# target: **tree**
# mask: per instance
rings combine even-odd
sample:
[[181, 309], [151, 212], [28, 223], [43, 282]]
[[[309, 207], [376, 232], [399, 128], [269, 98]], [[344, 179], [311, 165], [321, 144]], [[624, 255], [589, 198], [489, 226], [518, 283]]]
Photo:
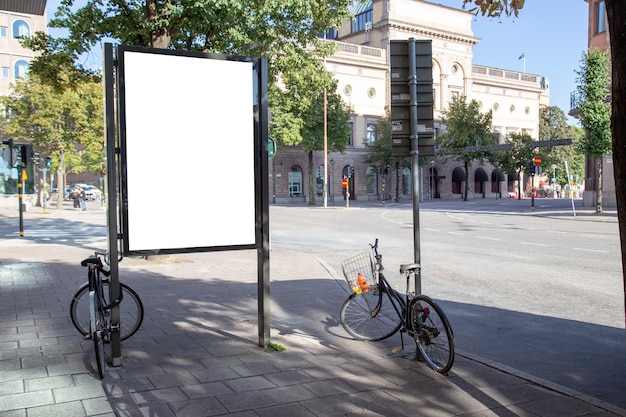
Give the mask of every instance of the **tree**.
[[[334, 53], [336, 47], [333, 42], [324, 42], [318, 35], [341, 25], [350, 15], [348, 8], [352, 0], [338, 0], [307, 2], [296, 0], [269, 0], [261, 2], [252, 0], [87, 0], [84, 6], [73, 11], [74, 0], [63, 0], [49, 26], [68, 29], [67, 37], [58, 41], [57, 48], [75, 59], [81, 54], [88, 52], [97, 43], [110, 38], [122, 44], [181, 50], [252, 56], [266, 56], [269, 60], [269, 104], [277, 125], [271, 134], [281, 144], [299, 144], [303, 138], [299, 135], [301, 122], [294, 114], [311, 104], [311, 100], [323, 86], [330, 88], [332, 77], [323, 67], [322, 59]], [[39, 47], [45, 51], [53, 40], [49, 39]]]
[[500, 169], [508, 173], [515, 172], [518, 185], [518, 192], [517, 190], [518, 199], [521, 199], [522, 194], [521, 183], [521, 172], [527, 169], [536, 152], [532, 145], [534, 141], [528, 134], [522, 133], [510, 133], [504, 142], [513, 146], [510, 150], [496, 152], [494, 156], [493, 161], [498, 163]]
[[[549, 106], [541, 105], [539, 113], [539, 140], [544, 141], [569, 138], [573, 140], [573, 145], [546, 147], [548, 148], [540, 148], [539, 152], [542, 157], [542, 166], [546, 170], [550, 169], [550, 177], [556, 172], [556, 184], [569, 184], [564, 162], [567, 161], [570, 175], [578, 175], [581, 179], [584, 172], [584, 154], [578, 152], [577, 145], [583, 133], [581, 129], [577, 127], [568, 125], [565, 113], [558, 106]], [[552, 165], [555, 165], [555, 172], [551, 170]]]
[[[622, 259], [625, 306], [626, 304], [626, 52], [626, 31], [622, 29], [626, 23], [626, 3], [622, 0], [604, 0], [607, 13], [608, 29], [610, 36], [611, 60], [611, 128], [614, 174], [616, 186], [616, 197]], [[487, 14], [492, 16], [499, 15], [503, 13], [508, 16], [512, 13], [517, 16], [519, 10], [523, 8], [524, 0], [463, 0], [463, 5], [475, 3], [480, 5], [480, 10], [483, 15]], [[476, 7], [475, 12], [480, 12]]]
[[[397, 202], [399, 200], [400, 188], [400, 168], [410, 166], [410, 158], [404, 157], [396, 157], [392, 156], [392, 131], [390, 117], [381, 118], [375, 127], [376, 139], [373, 143], [366, 143], [368, 152], [364, 159], [365, 162], [376, 165], [380, 171], [381, 167], [387, 176], [387, 167], [394, 168], [396, 180], [396, 190], [395, 197]], [[388, 189], [391, 195], [391, 188], [389, 185]]]
[[100, 83], [91, 81], [84, 81], [70, 89], [58, 89], [44, 82], [33, 73], [27, 80], [19, 80], [15, 83], [12, 94], [0, 98], [2, 105], [10, 111], [0, 121], [4, 132], [16, 139], [31, 142], [35, 150], [51, 156], [53, 161], [52, 170], [57, 172], [57, 182], [59, 190], [57, 204], [58, 209], [62, 209], [65, 173], [70, 169], [76, 172], [90, 171], [95, 172], [99, 170], [104, 158], [104, 124], [102, 106], [102, 87]]
[[[308, 155], [309, 187], [309, 204], [314, 205], [316, 202], [314, 167], [313, 166], [313, 152], [323, 150], [324, 132], [324, 95], [321, 90], [314, 99], [311, 105], [298, 115], [302, 122], [300, 133], [302, 139], [302, 149]], [[343, 152], [350, 138], [350, 111], [338, 94], [334, 92], [336, 89], [336, 83], [332, 91], [327, 93], [327, 145], [329, 153], [336, 152]]]
[[577, 71], [579, 83], [577, 89], [580, 96], [579, 109], [579, 118], [586, 134], [579, 143], [579, 149], [586, 155], [593, 157], [597, 181], [595, 185], [596, 197], [596, 212], [602, 212], [602, 192], [603, 156], [611, 152], [611, 137], [610, 126], [611, 104], [607, 99], [610, 95], [610, 58], [607, 52], [596, 48], [591, 48], [588, 52], [583, 54], [581, 61], [581, 69]]
[[437, 137], [437, 143], [443, 151], [444, 159], [450, 158], [464, 162], [465, 178], [465, 185], [464, 200], [468, 201], [469, 183], [469, 169], [473, 160], [478, 160], [481, 165], [492, 156], [490, 152], [484, 148], [489, 145], [495, 144], [495, 138], [491, 131], [492, 127], [492, 113], [490, 109], [487, 113], [481, 113], [478, 101], [472, 100], [468, 103], [465, 95], [449, 103], [448, 109], [442, 112], [442, 123], [445, 127], [445, 131]]

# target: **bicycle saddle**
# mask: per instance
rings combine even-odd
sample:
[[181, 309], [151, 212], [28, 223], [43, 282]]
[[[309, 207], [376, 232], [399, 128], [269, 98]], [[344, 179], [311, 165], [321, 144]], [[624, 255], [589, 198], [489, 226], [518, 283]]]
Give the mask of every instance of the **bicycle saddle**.
[[400, 273], [413, 272], [419, 270], [421, 267], [422, 266], [418, 263], [412, 263], [410, 264], [406, 264], [400, 265]]
[[81, 266], [85, 267], [90, 264], [97, 265], [101, 266], [102, 264], [101, 259], [95, 256], [91, 256], [81, 261]]

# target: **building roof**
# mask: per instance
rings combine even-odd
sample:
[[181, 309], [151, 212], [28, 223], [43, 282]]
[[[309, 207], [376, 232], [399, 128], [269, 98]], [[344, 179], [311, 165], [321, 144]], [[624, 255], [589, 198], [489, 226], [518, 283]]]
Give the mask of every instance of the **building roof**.
[[365, 2], [356, 1], [352, 3], [349, 7], [349, 11], [355, 16], [356, 16], [367, 11], [369, 11], [373, 9], [372, 0]]
[[0, 10], [5, 11], [20, 13], [43, 16], [45, 12], [46, 4], [46, 0], [0, 0]]

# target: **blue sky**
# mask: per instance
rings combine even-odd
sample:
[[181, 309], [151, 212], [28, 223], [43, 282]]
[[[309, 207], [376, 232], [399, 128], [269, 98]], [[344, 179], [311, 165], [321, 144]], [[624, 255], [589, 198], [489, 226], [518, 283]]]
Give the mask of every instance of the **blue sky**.
[[[482, 40], [474, 47], [474, 64], [516, 71], [524, 71], [524, 61], [517, 58], [525, 52], [525, 72], [548, 77], [550, 84], [550, 104], [557, 106], [567, 114], [569, 110], [570, 93], [576, 90], [576, 72], [580, 67], [580, 61], [583, 53], [587, 48], [587, 24], [588, 4], [583, 0], [527, 0], [518, 18], [510, 18], [492, 19], [481, 16], [475, 17], [472, 26], [475, 36]], [[430, 2], [460, 9], [464, 0], [429, 0]], [[99, 65], [101, 51], [98, 49], [86, 58], [85, 64]], [[48, 0], [48, 16], [52, 17], [58, 6], [60, 0]], [[569, 118], [570, 124], [576, 124], [576, 119]]]
[[[474, 35], [482, 40], [474, 48], [473, 64], [523, 72], [523, 60], [518, 59], [521, 54], [525, 52], [525, 69], [527, 73], [549, 77], [550, 104], [559, 107], [567, 114], [570, 106], [570, 93], [576, 90], [578, 76], [575, 71], [579, 69], [582, 55], [587, 49], [587, 38], [588, 4], [583, 0], [526, 0], [518, 18], [508, 18], [492, 19], [477, 15], [472, 24]], [[461, 9], [463, 0], [429, 0], [430, 2]], [[576, 119], [569, 118], [570, 124], [577, 124]]]

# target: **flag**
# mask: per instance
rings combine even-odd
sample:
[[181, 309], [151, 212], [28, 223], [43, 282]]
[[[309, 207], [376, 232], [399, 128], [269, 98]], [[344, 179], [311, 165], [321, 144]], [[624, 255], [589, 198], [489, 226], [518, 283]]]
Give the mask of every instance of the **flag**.
[[522, 59], [525, 58], [525, 52], [523, 52], [519, 57], [518, 59]]

